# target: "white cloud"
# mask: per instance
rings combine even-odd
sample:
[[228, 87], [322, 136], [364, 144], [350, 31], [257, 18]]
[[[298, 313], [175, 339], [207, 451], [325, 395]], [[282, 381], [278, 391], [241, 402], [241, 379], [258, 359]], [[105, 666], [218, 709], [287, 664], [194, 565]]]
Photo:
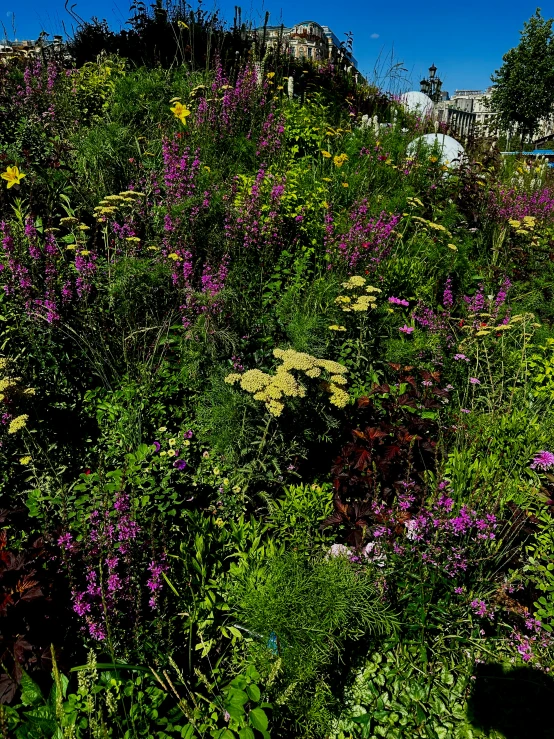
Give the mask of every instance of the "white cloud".
[[372, 33], [370, 36], [371, 39], [376, 39], [380, 37], [380, 34], [376, 33]]

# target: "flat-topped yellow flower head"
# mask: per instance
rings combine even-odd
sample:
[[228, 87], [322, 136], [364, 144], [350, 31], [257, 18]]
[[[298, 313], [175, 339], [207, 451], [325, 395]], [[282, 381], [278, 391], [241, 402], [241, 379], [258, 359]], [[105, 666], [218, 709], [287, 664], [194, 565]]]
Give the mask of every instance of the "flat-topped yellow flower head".
[[7, 181], [7, 188], [10, 189], [14, 185], [19, 185], [21, 181], [26, 175], [19, 170], [17, 166], [12, 167], [8, 166], [5, 172], [0, 175], [1, 178]]

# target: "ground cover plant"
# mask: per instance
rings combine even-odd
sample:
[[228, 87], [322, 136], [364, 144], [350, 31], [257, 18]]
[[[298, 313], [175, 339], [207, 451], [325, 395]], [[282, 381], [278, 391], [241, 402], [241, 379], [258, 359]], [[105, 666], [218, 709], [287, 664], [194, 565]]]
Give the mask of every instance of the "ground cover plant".
[[[545, 163], [501, 158], [492, 141], [469, 141], [466, 160], [451, 168], [432, 147], [409, 156], [409, 145], [435, 125], [406, 114], [394, 96], [367, 84], [338, 63], [295, 62], [245, 41], [239, 18], [230, 32], [206, 13], [167, 12], [156, 5], [152, 14], [140, 7], [124, 39], [97, 22], [80, 27], [70, 58], [16, 59], [0, 66], [0, 394], [3, 408], [0, 420], [0, 730], [5, 737], [186, 737], [330, 737], [490, 737], [550, 737], [554, 612], [554, 331], [552, 303], [554, 184]], [[153, 42], [167, 32], [175, 42], [171, 59]]]

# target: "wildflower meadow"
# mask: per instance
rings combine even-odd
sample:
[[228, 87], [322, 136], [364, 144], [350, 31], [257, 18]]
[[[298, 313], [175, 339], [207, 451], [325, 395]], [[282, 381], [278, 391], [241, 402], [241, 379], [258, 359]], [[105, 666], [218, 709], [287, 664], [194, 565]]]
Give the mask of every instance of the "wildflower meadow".
[[246, 42], [240, 26], [227, 30], [214, 15], [183, 9], [164, 15], [144, 10], [120, 38], [98, 21], [82, 25], [68, 52], [0, 62], [0, 616], [0, 736], [21, 739], [203, 739], [313, 738], [538, 739], [552, 737], [554, 590], [554, 178], [545, 160], [503, 155], [492, 138], [472, 135], [459, 162], [444, 161], [436, 147], [410, 146], [438, 125], [405, 110], [396, 92], [378, 88], [333, 62], [300, 61]]

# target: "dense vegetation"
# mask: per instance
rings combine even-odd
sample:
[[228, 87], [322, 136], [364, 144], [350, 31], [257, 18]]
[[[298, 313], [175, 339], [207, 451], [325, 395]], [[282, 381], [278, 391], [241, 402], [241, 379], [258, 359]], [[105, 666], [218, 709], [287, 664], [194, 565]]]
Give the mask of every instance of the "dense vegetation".
[[212, 48], [201, 70], [195, 63], [137, 66], [112, 53], [74, 67], [54, 58], [0, 66], [0, 157], [4, 169], [0, 197], [0, 322], [2, 417], [0, 579], [0, 733], [6, 737], [220, 737], [466, 737], [548, 737], [550, 726], [554, 567], [554, 187], [546, 163], [502, 158], [490, 141], [468, 141], [467, 160], [453, 167], [433, 148], [407, 154], [412, 141], [435, 125], [408, 115], [395, 100], [332, 65], [295, 67], [267, 54], [218, 55]]

